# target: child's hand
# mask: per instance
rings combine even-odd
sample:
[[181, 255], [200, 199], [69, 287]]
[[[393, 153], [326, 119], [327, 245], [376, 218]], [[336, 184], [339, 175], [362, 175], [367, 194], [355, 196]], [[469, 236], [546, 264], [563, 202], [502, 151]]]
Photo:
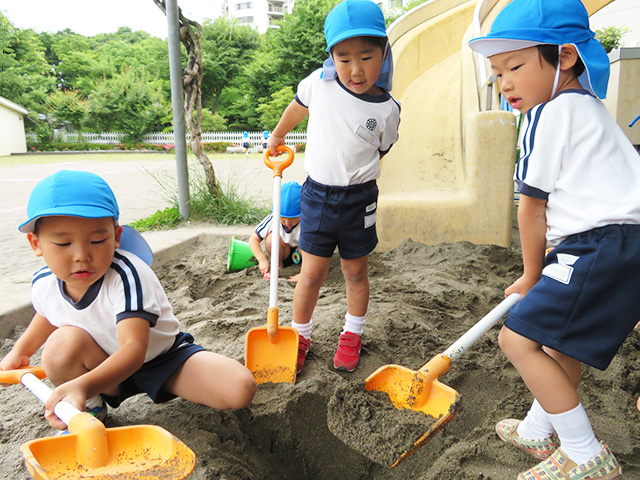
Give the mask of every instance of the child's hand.
[[508, 296], [513, 293], [519, 293], [523, 297], [527, 294], [530, 289], [539, 281], [539, 278], [531, 278], [524, 275], [517, 280], [509, 287], [505, 291], [505, 296]]
[[267, 144], [267, 146], [270, 150], [270, 155], [273, 156], [278, 156], [282, 154], [283, 152], [276, 151], [276, 147], [280, 145], [285, 145], [284, 138], [285, 137], [280, 137], [274, 136], [272, 133], [272, 136], [268, 139]]
[[269, 272], [270, 266], [269, 261], [267, 260], [261, 260], [259, 263], [259, 269], [261, 272], [263, 276], [267, 273]]
[[295, 275], [289, 277], [288, 281], [292, 282], [293, 283], [297, 283], [301, 274], [299, 273]]
[[81, 411], [85, 410], [87, 394], [78, 379], [74, 379], [55, 388], [50, 396], [45, 403], [45, 418], [49, 423], [51, 427], [60, 430], [64, 430], [68, 427], [55, 415], [54, 410], [55, 405], [61, 401], [65, 401], [73, 405]]
[[[19, 355], [12, 352], [14, 351], [10, 351], [0, 362], [0, 370], [12, 370], [17, 369], [22, 367], [26, 367], [30, 365], [30, 357], [25, 355]], [[2, 383], [1, 386], [5, 387], [9, 386], [9, 384]]]

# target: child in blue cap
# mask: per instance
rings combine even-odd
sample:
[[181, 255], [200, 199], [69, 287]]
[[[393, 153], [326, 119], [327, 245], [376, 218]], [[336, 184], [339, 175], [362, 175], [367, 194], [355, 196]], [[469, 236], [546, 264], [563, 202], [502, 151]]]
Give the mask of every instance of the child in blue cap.
[[[299, 255], [297, 251], [300, 234], [299, 224], [300, 220], [300, 202], [301, 186], [293, 180], [282, 185], [281, 190], [281, 223], [279, 231], [280, 247], [279, 256], [280, 268], [286, 267], [299, 262], [294, 261]], [[262, 274], [266, 276], [269, 272], [270, 266], [269, 260], [261, 248], [261, 241], [265, 242], [266, 251], [271, 253], [272, 243], [273, 214], [271, 213], [262, 220], [251, 236], [248, 243], [254, 256], [259, 263], [259, 268]], [[289, 277], [290, 281], [297, 282], [300, 274]]]
[[64, 429], [65, 425], [52, 412], [59, 401], [64, 400], [101, 418], [106, 414], [106, 403], [115, 408], [128, 397], [146, 392], [156, 404], [178, 397], [219, 409], [242, 408], [250, 404], [257, 388], [250, 371], [240, 363], [196, 345], [192, 336], [179, 330], [179, 323], [160, 283], [150, 266], [129, 250], [139, 251], [140, 236], [131, 228], [127, 236], [122, 235], [123, 229], [118, 223], [119, 209], [113, 192], [103, 178], [88, 172], [63, 170], [47, 177], [34, 187], [28, 203], [28, 220], [20, 225], [36, 255], [44, 258], [47, 266], [35, 273], [32, 279], [32, 302], [36, 313], [29, 325], [0, 364], [1, 370], [14, 369], [29, 365], [31, 356], [44, 344], [41, 360], [47, 376], [56, 387], [45, 405], [45, 416], [53, 428]]
[[[639, 319], [640, 301], [637, 290], [640, 282], [640, 157], [598, 98], [605, 98], [610, 64], [604, 50], [590, 30], [587, 11], [579, 0], [513, 0], [498, 14], [487, 36], [470, 40], [471, 48], [489, 58], [504, 98], [526, 117], [522, 126], [521, 155], [514, 175], [521, 194], [518, 213], [524, 268], [523, 276], [505, 290], [506, 295], [516, 292], [525, 297], [512, 308], [498, 337], [502, 350], [520, 374], [535, 399], [524, 421], [507, 419], [497, 423], [496, 430], [501, 439], [543, 461], [517, 477], [522, 480], [560, 479], [565, 480], [608, 480], [621, 478], [621, 469], [606, 443], [598, 441], [577, 393], [583, 362], [604, 371]], [[545, 257], [546, 246], [554, 248]]]
[[248, 151], [251, 145], [248, 132], [244, 130], [242, 138], [242, 143], [243, 151], [247, 157], [248, 155]]
[[351, 372], [357, 367], [362, 343], [361, 336], [369, 302], [368, 255], [377, 245], [376, 214], [378, 191], [376, 180], [380, 174], [380, 160], [397, 140], [400, 106], [390, 95], [392, 70], [391, 52], [382, 11], [371, 0], [345, 0], [334, 7], [325, 19], [324, 32], [330, 56], [319, 69], [300, 82], [295, 98], [287, 108], [268, 141], [272, 155], [276, 155], [275, 147], [284, 144], [284, 136], [309, 114], [304, 167], [308, 176], [302, 188], [301, 201], [301, 230], [299, 247], [303, 260], [300, 279], [294, 293], [292, 326], [300, 333], [297, 370], [301, 371], [310, 346], [311, 318], [322, 285], [327, 276], [333, 251], [338, 247], [347, 291], [347, 309], [345, 323], [334, 359], [334, 368]]

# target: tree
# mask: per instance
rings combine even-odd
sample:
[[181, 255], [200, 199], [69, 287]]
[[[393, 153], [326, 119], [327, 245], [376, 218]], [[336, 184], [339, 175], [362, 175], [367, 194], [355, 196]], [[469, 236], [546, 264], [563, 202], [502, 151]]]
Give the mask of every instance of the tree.
[[129, 140], [140, 141], [144, 135], [153, 131], [162, 130], [163, 119], [167, 118], [171, 108], [165, 101], [162, 91], [162, 86], [159, 80], [149, 79], [145, 71], [139, 72], [131, 67], [110, 78], [106, 78], [97, 83], [96, 87], [89, 97], [89, 109], [95, 127], [107, 131], [120, 131], [125, 133]]
[[201, 41], [203, 52], [203, 71], [202, 92], [203, 100], [213, 112], [217, 111], [222, 91], [227, 86], [237, 84], [245, 66], [253, 61], [254, 53], [259, 45], [259, 34], [249, 26], [240, 25], [237, 20], [219, 16], [216, 20], [206, 20], [203, 25], [203, 34]]
[[321, 66], [323, 62], [328, 56], [325, 50], [326, 44], [324, 37], [324, 22], [328, 13], [339, 0], [296, 0], [292, 14], [286, 14], [278, 29], [269, 30], [264, 35], [264, 40], [262, 49], [256, 60], [247, 69], [246, 77], [251, 89], [253, 100], [257, 104], [261, 98], [268, 98], [274, 93], [280, 91], [285, 87], [295, 88], [299, 82], [313, 71]]
[[622, 27], [608, 26], [607, 28], [601, 29], [596, 30], [595, 35], [596, 39], [600, 41], [604, 48], [607, 53], [620, 46], [620, 41], [623, 35], [629, 31], [626, 27]]
[[[212, 164], [208, 157], [203, 150], [201, 145], [202, 129], [202, 108], [201, 87], [203, 72], [202, 50], [200, 44], [200, 38], [202, 34], [202, 27], [199, 23], [184, 17], [180, 8], [178, 12], [179, 22], [179, 34], [180, 40], [187, 53], [187, 62], [184, 68], [183, 83], [185, 98], [185, 109], [187, 125], [190, 135], [190, 142], [192, 151], [198, 159], [205, 173], [205, 180], [207, 187], [214, 197], [219, 197], [221, 193]], [[166, 0], [153, 0], [156, 5], [166, 14]]]
[[75, 131], [81, 132], [83, 122], [89, 110], [87, 100], [83, 98], [76, 90], [69, 90], [65, 91], [57, 90], [49, 95], [46, 102], [47, 112], [59, 122], [67, 122], [71, 124]]
[[36, 33], [32, 29], [21, 30], [14, 27], [5, 16], [0, 13], [0, 39], [2, 51], [0, 58], [0, 95], [24, 107], [32, 113], [30, 117], [42, 111], [47, 95], [55, 90], [55, 78], [51, 75], [49, 66], [45, 58], [45, 50]]
[[[271, 95], [271, 100], [267, 102], [261, 102], [257, 109], [257, 110], [260, 115], [261, 124], [268, 130], [273, 130], [277, 124], [285, 109], [291, 102], [294, 97], [293, 87], [287, 86], [276, 92]], [[306, 129], [307, 119], [306, 119], [298, 125], [296, 129]]]

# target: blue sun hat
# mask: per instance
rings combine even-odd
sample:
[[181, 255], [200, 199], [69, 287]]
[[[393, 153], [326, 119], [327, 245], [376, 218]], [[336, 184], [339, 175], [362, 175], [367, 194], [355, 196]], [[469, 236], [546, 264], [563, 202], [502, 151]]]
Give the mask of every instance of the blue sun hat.
[[470, 40], [469, 47], [486, 57], [543, 44], [561, 45], [566, 44], [574, 44], [586, 68], [578, 80], [583, 87], [600, 98], [605, 99], [608, 84], [610, 64], [608, 57], [602, 45], [595, 37], [594, 32], [590, 30], [588, 13], [580, 0], [512, 0], [500, 12], [495, 19], [488, 34], [484, 37], [480, 37]]
[[282, 185], [281, 190], [281, 218], [294, 218], [300, 216], [301, 185], [294, 181], [290, 181]]
[[[387, 34], [383, 12], [377, 4], [370, 0], [344, 0], [335, 6], [327, 15], [324, 26], [324, 33], [327, 44], [326, 51], [329, 52], [334, 45], [346, 39], [358, 36], [370, 36], [386, 38]], [[390, 91], [392, 87], [393, 63], [391, 49], [388, 43], [384, 53], [384, 60], [379, 77], [375, 83], [386, 91]], [[330, 56], [323, 64], [322, 78], [326, 80], [333, 80], [337, 75], [333, 60]]]
[[[19, 225], [19, 230], [24, 233], [33, 233], [37, 221], [41, 218], [51, 216], [71, 216], [85, 218], [96, 218], [113, 217], [116, 222], [119, 217], [119, 209], [115, 196], [106, 181], [99, 176], [89, 172], [81, 171], [61, 170], [47, 177], [38, 183], [31, 192], [27, 208], [28, 220]], [[124, 226], [119, 248], [135, 254], [145, 261], [150, 266], [153, 261], [153, 254], [146, 240], [132, 227]]]

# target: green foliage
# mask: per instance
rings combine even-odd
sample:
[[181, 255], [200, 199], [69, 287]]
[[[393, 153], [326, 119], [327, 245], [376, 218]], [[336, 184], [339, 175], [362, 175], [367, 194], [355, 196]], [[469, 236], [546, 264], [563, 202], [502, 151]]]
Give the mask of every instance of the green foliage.
[[180, 215], [178, 206], [175, 205], [158, 211], [150, 216], [131, 223], [130, 226], [131, 226], [140, 232], [151, 230], [165, 230], [173, 228], [179, 225], [182, 220]]
[[[292, 87], [286, 86], [271, 95], [268, 102], [262, 102], [257, 106], [257, 111], [260, 115], [260, 123], [268, 130], [273, 130], [277, 124], [284, 111], [294, 97], [294, 92]], [[304, 124], [306, 127], [306, 118]]]
[[77, 91], [73, 90], [62, 91], [58, 90], [48, 95], [46, 103], [47, 112], [59, 122], [67, 122], [71, 124], [76, 131], [81, 131], [82, 123], [88, 112], [88, 104], [87, 100], [81, 97]]
[[217, 112], [221, 94], [225, 87], [237, 84], [243, 70], [253, 59], [255, 50], [259, 47], [260, 39], [259, 34], [249, 26], [243, 26], [235, 19], [224, 16], [211, 20], [206, 20], [203, 25], [203, 32], [200, 41], [202, 49], [203, 67], [202, 92], [203, 104], [213, 112]]
[[227, 147], [234, 145], [230, 142], [210, 142], [208, 143], [202, 143], [202, 147], [205, 152], [222, 153], [226, 152]]
[[623, 35], [629, 31], [629, 29], [625, 27], [608, 26], [603, 29], [596, 30], [595, 35], [596, 39], [600, 41], [604, 48], [607, 53], [620, 46], [620, 41]]
[[89, 103], [91, 115], [95, 128], [105, 131], [115, 131], [125, 133], [130, 140], [139, 141], [145, 134], [163, 129], [162, 120], [167, 117], [170, 107], [163, 96], [160, 81], [149, 79], [144, 71], [138, 72], [132, 68], [128, 68], [111, 78], [107, 78], [97, 83], [95, 90], [89, 95]]
[[405, 5], [400, 4], [399, 6], [393, 8], [389, 11], [385, 13], [385, 23], [388, 28], [395, 20], [401, 16], [406, 12], [420, 5], [427, 0], [414, 0]]
[[148, 151], [169, 152], [174, 151], [176, 145], [166, 144], [159, 145], [143, 143], [104, 144], [83, 142], [79, 143], [51, 142], [50, 136], [44, 141], [39, 141], [34, 143], [30, 142], [27, 143], [27, 150], [30, 151], [125, 151]]
[[[190, 200], [191, 220], [231, 225], [242, 224], [258, 224], [268, 213], [270, 208], [267, 204], [261, 205], [243, 195], [233, 183], [220, 184], [222, 194], [218, 197], [213, 196], [203, 177], [199, 172], [191, 170], [189, 174], [190, 184]], [[159, 211], [147, 218], [136, 221], [130, 225], [140, 231], [172, 228], [181, 223], [177, 194], [174, 187], [166, 179], [154, 177], [159, 184], [159, 190], [167, 195], [172, 205], [164, 210]]]
[[227, 123], [225, 119], [221, 114], [217, 113], [212, 113], [210, 109], [206, 108], [202, 108], [202, 123], [201, 125], [202, 131], [208, 132], [215, 131], [225, 131], [227, 127]]

